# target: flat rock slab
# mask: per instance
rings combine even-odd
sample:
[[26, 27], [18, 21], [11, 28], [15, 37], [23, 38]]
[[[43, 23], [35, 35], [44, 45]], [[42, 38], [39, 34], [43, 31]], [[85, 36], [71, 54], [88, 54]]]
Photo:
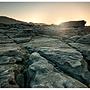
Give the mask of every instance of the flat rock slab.
[[23, 43], [28, 42], [31, 40], [31, 37], [21, 37], [19, 38], [12, 38], [16, 41], [15, 42], [19, 43]]
[[66, 44], [62, 42], [58, 39], [47, 37], [41, 37], [37, 36], [39, 37], [31, 38], [33, 39], [29, 42], [25, 44], [22, 44], [25, 46], [35, 48], [43, 47], [47, 47], [60, 48], [69, 48], [71, 47]]
[[20, 47], [14, 43], [10, 43], [12, 44], [0, 44], [0, 55], [4, 55], [4, 53], [8, 52], [9, 54], [9, 51], [19, 51], [20, 49]]
[[9, 37], [3, 34], [0, 34], [0, 44], [2, 44], [13, 43], [13, 40], [9, 38], [7, 38]]

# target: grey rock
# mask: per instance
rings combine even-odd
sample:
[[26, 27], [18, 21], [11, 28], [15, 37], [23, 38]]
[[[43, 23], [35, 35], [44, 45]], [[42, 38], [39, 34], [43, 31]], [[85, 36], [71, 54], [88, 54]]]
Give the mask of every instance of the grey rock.
[[[90, 56], [89, 54], [89, 50], [84, 47], [82, 51], [82, 52], [80, 50], [76, 51], [75, 49], [71, 48], [71, 45], [66, 44], [58, 39], [62, 39], [63, 41], [63, 37], [67, 37], [65, 39], [71, 36], [73, 36], [66, 41], [69, 43], [70, 42], [75, 42], [79, 40], [80, 40], [81, 44], [83, 42], [79, 36], [74, 36], [72, 35], [76, 35], [79, 34], [78, 30], [81, 31], [85, 27], [85, 23], [87, 23], [83, 20], [84, 21], [79, 21], [73, 22], [73, 21], [65, 23], [63, 24], [67, 27], [72, 27], [70, 28], [65, 29], [65, 33], [63, 30], [59, 30], [61, 29], [60, 26], [52, 25], [32, 24], [22, 23], [12, 24], [8, 25], [4, 24], [0, 24], [0, 87], [7, 88], [17, 88], [21, 87], [21, 88], [25, 87], [40, 88], [42, 87], [45, 88], [84, 88], [88, 87], [86, 85], [90, 86], [90, 73], [87, 68], [87, 64], [86, 61], [83, 60], [83, 56], [80, 54], [83, 52], [87, 59], [89, 60]], [[32, 38], [32, 36], [39, 35], [40, 32], [44, 34], [46, 33], [46, 34], [50, 35], [50, 37], [48, 36], [39, 36]], [[61, 38], [57, 39], [52, 36], [54, 38], [51, 38], [51, 34], [52, 35], [59, 35], [60, 37]], [[86, 40], [84, 43], [89, 42], [89, 40], [87, 36], [85, 36]], [[86, 49], [86, 53], [85, 51]]]
[[24, 75], [22, 74], [18, 74], [16, 77], [16, 81], [20, 88], [24, 88]]
[[20, 53], [20, 47], [18, 46], [14, 43], [12, 44], [6, 44], [8, 45], [4, 44], [0, 44], [0, 55], [8, 55], [6, 56], [13, 54], [11, 55], [15, 55], [16, 53], [16, 56], [19, 51]]
[[29, 48], [27, 49], [32, 48], [34, 49], [35, 47], [35, 49], [41, 47], [46, 47], [49, 48], [47, 47], [58, 48], [64, 48], [62, 49], [66, 48], [70, 48], [70, 46], [69, 46], [58, 39], [54, 38], [46, 37], [41, 36], [43, 37], [39, 36], [32, 38], [32, 40], [30, 42], [22, 44], [23, 46]]
[[27, 75], [28, 77], [26, 78], [30, 81], [26, 82], [29, 83], [28, 86], [28, 87], [37, 88], [65, 88], [65, 87], [69, 88], [73, 88], [80, 87], [78, 88], [82, 87], [85, 88], [86, 86], [78, 81], [60, 72], [59, 73], [54, 71], [54, 69], [53, 65], [49, 64], [47, 60], [39, 55], [39, 54], [35, 52], [30, 55], [32, 56], [30, 56], [33, 62], [31, 65], [30, 64], [27, 70], [28, 75]]
[[73, 36], [68, 39], [65, 40], [66, 43], [73, 43], [77, 41], [81, 36], [77, 35], [75, 36]]
[[56, 49], [57, 50], [52, 49], [48, 48], [50, 49], [47, 49], [43, 48], [45, 49], [40, 49], [39, 53], [44, 57], [57, 65], [57, 67], [58, 67], [66, 73], [67, 73], [71, 76], [79, 80], [84, 83], [89, 84], [90, 83], [89, 78], [89, 77], [84, 78], [83, 75], [84, 77], [87, 71], [90, 76], [90, 73], [86, 67], [87, 67], [87, 65], [84, 61], [82, 55], [78, 52], [72, 49], [60, 50], [62, 49], [58, 50]]
[[14, 65], [10, 65], [6, 64], [8, 65], [0, 65], [0, 87], [3, 88], [8, 88], [17, 87], [15, 88], [19, 87], [17, 83], [16, 83], [14, 70], [17, 70], [21, 68], [21, 67], [15, 64]]
[[22, 43], [29, 42], [30, 41], [30, 37], [26, 38], [20, 37], [22, 38], [14, 38], [14, 40], [18, 43]]
[[22, 58], [20, 57], [15, 57], [5, 56], [1, 56], [0, 58], [0, 62], [1, 66], [3, 64], [13, 64], [18, 62], [22, 62]]
[[[24, 44], [24, 46], [30, 48], [28, 47], [32, 48], [31, 47], [35, 49], [36, 49], [36, 50], [39, 54], [45, 58], [50, 62], [53, 63], [57, 68], [58, 66], [58, 70], [61, 70], [71, 76], [75, 78], [83, 83], [87, 84], [88, 86], [90, 83], [90, 78], [89, 80], [90, 73], [87, 68], [87, 64], [83, 59], [83, 57], [81, 53], [72, 48], [66, 44], [57, 39], [47, 38], [43, 37], [45, 38], [41, 37], [43, 38], [38, 37], [40, 38], [35, 38], [31, 40], [33, 41], [28, 42], [30, 43]], [[87, 77], [86, 75], [87, 72]]]
[[[0, 37], [0, 44], [2, 44], [13, 43], [13, 40], [9, 38], [8, 37], [8, 36], [2, 34]], [[1, 33], [1, 29], [0, 31]], [[4, 30], [3, 29], [3, 31], [4, 31]]]
[[86, 35], [85, 35], [76, 41], [78, 43], [86, 44], [90, 44], [90, 34]]
[[86, 60], [90, 60], [90, 46], [86, 44], [76, 43], [69, 43], [69, 45], [70, 45], [74, 48], [81, 52]]
[[77, 50], [82, 53], [84, 59], [87, 63], [88, 65], [88, 69], [90, 72], [90, 45], [78, 43], [69, 43], [69, 45]]

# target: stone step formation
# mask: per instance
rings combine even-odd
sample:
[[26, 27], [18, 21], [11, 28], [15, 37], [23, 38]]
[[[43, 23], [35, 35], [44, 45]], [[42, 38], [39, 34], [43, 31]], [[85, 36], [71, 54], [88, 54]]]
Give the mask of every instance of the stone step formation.
[[[26, 23], [25, 26], [19, 24], [15, 24], [15, 27], [17, 26], [16, 25], [26, 27], [19, 30], [18, 28], [12, 28], [11, 26], [14, 26], [14, 24], [12, 25], [7, 25], [11, 28], [6, 29], [8, 28], [4, 26], [4, 28], [0, 28], [0, 87], [3, 88], [86, 88], [90, 87], [90, 56], [89, 52], [90, 46], [89, 47], [90, 42], [89, 35], [90, 34], [81, 36], [82, 35], [71, 36], [67, 38], [63, 38], [59, 36], [58, 37], [54, 37], [50, 35], [46, 35], [42, 34], [42, 35], [38, 32], [36, 24], [32, 26], [26, 25]], [[41, 28], [38, 29], [41, 29], [42, 28], [39, 26], [37, 26]], [[32, 30], [36, 29], [35, 30], [35, 31]]]

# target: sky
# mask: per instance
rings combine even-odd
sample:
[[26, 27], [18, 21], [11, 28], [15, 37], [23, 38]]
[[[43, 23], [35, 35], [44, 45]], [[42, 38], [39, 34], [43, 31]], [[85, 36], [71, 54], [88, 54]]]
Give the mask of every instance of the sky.
[[90, 25], [90, 3], [88, 2], [84, 3], [86, 2], [71, 2], [73, 3], [67, 2], [68, 3], [64, 2], [65, 3], [59, 2], [41, 2], [43, 3], [37, 2], [11, 2], [13, 3], [7, 2], [0, 2], [0, 16], [6, 16], [17, 19], [18, 20], [20, 20], [28, 22], [40, 23], [53, 24], [59, 24], [63, 22], [70, 21], [85, 20], [87, 21], [87, 25]]

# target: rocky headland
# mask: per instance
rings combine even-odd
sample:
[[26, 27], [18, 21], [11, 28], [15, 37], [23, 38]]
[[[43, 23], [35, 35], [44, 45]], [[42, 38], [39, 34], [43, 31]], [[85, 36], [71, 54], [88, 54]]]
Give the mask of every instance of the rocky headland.
[[85, 20], [77, 21], [73, 21], [65, 22], [59, 25], [49, 25], [40, 23], [31, 23], [33, 22], [28, 23], [20, 21], [6, 17], [1, 16], [0, 19], [0, 87], [3, 88], [86, 88], [90, 87], [90, 26], [85, 26], [86, 22]]

